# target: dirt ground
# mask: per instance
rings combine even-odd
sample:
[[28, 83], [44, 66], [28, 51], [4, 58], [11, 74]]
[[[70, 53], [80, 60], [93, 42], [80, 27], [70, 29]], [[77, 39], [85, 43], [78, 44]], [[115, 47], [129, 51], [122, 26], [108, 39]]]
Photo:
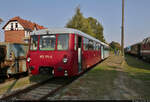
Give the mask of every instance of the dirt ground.
[[65, 88], [65, 89], [60, 91], [53, 96], [48, 98], [50, 100], [94, 100], [125, 100], [146, 99], [150, 99], [150, 86], [145, 84], [144, 84], [142, 80], [136, 79], [130, 76], [129, 72], [126, 71], [126, 66], [125, 68], [126, 61], [120, 56], [116, 56], [112, 54], [111, 55], [109, 58], [102, 62], [90, 71], [74, 82], [70, 85]]

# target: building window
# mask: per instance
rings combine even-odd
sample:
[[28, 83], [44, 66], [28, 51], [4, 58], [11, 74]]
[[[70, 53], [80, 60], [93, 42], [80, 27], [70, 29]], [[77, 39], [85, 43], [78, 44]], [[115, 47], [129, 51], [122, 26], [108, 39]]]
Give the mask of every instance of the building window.
[[30, 33], [31, 32], [25, 31], [25, 37], [29, 37]]
[[17, 29], [18, 27], [18, 23], [17, 22], [15, 26], [16, 26]]
[[11, 30], [13, 30], [13, 23], [11, 23]]

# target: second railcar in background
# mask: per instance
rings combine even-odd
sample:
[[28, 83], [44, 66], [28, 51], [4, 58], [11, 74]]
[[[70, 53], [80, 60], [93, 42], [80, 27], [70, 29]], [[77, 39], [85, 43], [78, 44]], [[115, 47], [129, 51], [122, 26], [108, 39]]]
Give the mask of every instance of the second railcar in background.
[[126, 48], [125, 49], [126, 54], [127, 53], [138, 57], [149, 62], [150, 62], [150, 37], [146, 38], [141, 42], [134, 44]]
[[67, 28], [61, 28], [59, 29], [46, 29], [33, 32], [31, 35], [29, 52], [27, 56], [27, 66], [30, 70], [33, 75], [35, 75], [41, 73], [48, 73], [55, 76], [73, 76], [78, 75], [83, 72], [88, 68], [90, 67], [109, 56], [109, 52], [106, 50], [110, 47], [108, 45], [78, 30]]
[[131, 48], [130, 54], [134, 55], [138, 57], [142, 56], [141, 55], [141, 44], [143, 43], [140, 42], [138, 43], [137, 43], [133, 45], [130, 46]]
[[141, 52], [142, 59], [146, 60], [150, 62], [150, 37], [145, 38], [142, 42], [141, 49], [140, 53]]

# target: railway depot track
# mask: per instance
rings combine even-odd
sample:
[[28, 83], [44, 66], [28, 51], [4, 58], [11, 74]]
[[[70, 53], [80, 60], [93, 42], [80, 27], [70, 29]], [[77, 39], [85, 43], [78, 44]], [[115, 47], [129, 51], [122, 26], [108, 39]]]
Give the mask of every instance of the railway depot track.
[[53, 94], [57, 91], [70, 83], [75, 79], [77, 78], [66, 78], [62, 77], [64, 78], [52, 78], [45, 81], [31, 86], [27, 88], [14, 93], [6, 96], [4, 96], [0, 99], [2, 100], [42, 100], [49, 96]]

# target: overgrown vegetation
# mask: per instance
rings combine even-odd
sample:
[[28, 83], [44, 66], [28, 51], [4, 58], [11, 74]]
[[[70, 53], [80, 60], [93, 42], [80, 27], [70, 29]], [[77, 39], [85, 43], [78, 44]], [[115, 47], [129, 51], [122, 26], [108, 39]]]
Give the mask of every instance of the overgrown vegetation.
[[103, 27], [100, 23], [99, 21], [92, 17], [85, 18], [81, 12], [79, 7], [77, 7], [75, 15], [73, 16], [71, 20], [70, 19], [66, 25], [67, 28], [72, 28], [77, 29], [94, 37], [104, 42], [105, 42], [104, 35], [103, 37], [103, 32], [104, 28]]

